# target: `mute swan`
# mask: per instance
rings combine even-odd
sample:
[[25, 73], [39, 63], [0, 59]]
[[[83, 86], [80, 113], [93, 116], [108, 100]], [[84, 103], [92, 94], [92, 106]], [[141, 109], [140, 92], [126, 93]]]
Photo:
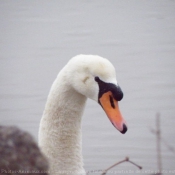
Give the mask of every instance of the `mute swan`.
[[116, 78], [115, 69], [111, 63], [106, 59], [99, 56], [89, 55], [79, 55], [74, 57], [73, 57], [59, 73], [51, 88], [40, 124], [39, 133], [39, 145], [44, 154], [48, 157], [50, 164], [50, 174], [84, 174], [85, 172], [83, 167], [82, 148], [81, 119], [87, 98], [97, 101], [103, 108], [112, 124], [123, 134], [127, 131], [126, 123], [122, 116], [118, 107], [118, 103], [123, 97], [123, 93], [117, 82]]

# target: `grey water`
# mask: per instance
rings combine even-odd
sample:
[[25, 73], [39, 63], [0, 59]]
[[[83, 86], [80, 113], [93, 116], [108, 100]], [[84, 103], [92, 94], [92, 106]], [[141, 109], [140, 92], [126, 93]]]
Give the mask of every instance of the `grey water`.
[[15, 125], [32, 134], [37, 141], [39, 124], [47, 97], [49, 91], [52, 83], [61, 69], [68, 61], [72, 57], [78, 54], [93, 54], [108, 58], [112, 62], [116, 69], [117, 75], [117, 79], [124, 93], [124, 97], [120, 104], [121, 111], [128, 124], [128, 132], [124, 135], [120, 134], [112, 125], [99, 105], [92, 100], [88, 100], [82, 121], [83, 137], [83, 150], [85, 170], [98, 170], [105, 169], [128, 156], [133, 161], [144, 167], [141, 173], [135, 166], [127, 163], [117, 166], [114, 170], [120, 174], [143, 174], [150, 174], [151, 171], [155, 172], [157, 168], [156, 136], [152, 131], [156, 129], [155, 116], [159, 111], [161, 122], [161, 134], [164, 141], [161, 146], [162, 152], [162, 161], [164, 173], [175, 174], [175, 57], [175, 1], [169, 0], [157, 0], [137, 1], [122, 0], [72, 1], [48, 1], [44, 0], [32, 1], [26, 1], [18, 0], [14, 1], [0, 0], [0, 125]]

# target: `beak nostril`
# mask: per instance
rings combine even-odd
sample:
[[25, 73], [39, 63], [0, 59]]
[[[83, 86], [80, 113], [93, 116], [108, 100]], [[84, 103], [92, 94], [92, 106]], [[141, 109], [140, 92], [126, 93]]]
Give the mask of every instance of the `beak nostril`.
[[109, 94], [110, 103], [112, 108], [115, 109], [115, 105], [113, 99], [114, 98], [110, 95]]
[[123, 130], [120, 132], [123, 134], [125, 134], [127, 130], [127, 127], [124, 123], [123, 125]]

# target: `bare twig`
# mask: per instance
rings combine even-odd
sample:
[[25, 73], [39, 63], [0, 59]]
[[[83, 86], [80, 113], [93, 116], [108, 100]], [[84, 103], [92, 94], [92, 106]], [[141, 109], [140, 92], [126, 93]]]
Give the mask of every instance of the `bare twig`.
[[106, 175], [107, 171], [108, 171], [118, 165], [125, 162], [129, 162], [134, 165], [140, 169], [142, 169], [142, 167], [135, 163], [129, 160], [129, 157], [126, 157], [125, 159], [116, 163], [108, 168], [102, 171], [104, 172], [100, 175]]
[[168, 150], [174, 153], [175, 155], [175, 148], [167, 143], [165, 140], [166, 139], [161, 138], [162, 142], [164, 143]]
[[158, 112], [156, 115], [156, 124], [157, 128], [156, 132], [157, 130], [156, 134], [157, 133], [156, 137], [157, 141], [157, 158], [158, 168], [160, 171], [161, 173], [162, 169], [162, 165], [161, 150], [161, 135], [160, 120], [160, 115]]
[[157, 156], [157, 163], [158, 169], [161, 173], [162, 169], [162, 165], [161, 150], [161, 143], [162, 139], [161, 135], [160, 120], [160, 115], [158, 112], [156, 115], [156, 130], [152, 129], [151, 130], [152, 133], [156, 135], [156, 142]]
[[120, 164], [125, 162], [129, 162], [134, 165], [140, 169], [142, 169], [142, 167], [132, 161], [129, 160], [129, 157], [126, 157], [125, 159], [116, 163], [104, 170], [96, 170], [87, 172], [86, 175], [90, 174], [88, 173], [97, 172], [102, 172], [102, 174], [100, 175], [106, 175], [107, 172], [111, 169]]
[[[173, 153], [174, 153], [175, 156], [175, 148], [166, 142], [164, 138], [162, 136], [160, 137], [159, 135], [160, 142], [164, 144], [167, 148], [167, 149]], [[151, 133], [155, 135], [156, 135], [157, 138], [160, 133], [161, 135], [161, 131], [156, 130], [152, 128], [150, 128]], [[161, 116], [160, 115], [158, 112], [156, 115], [157, 118]], [[159, 125], [159, 130], [160, 130], [160, 126]], [[157, 124], [159, 124], [158, 121]], [[158, 126], [156, 127], [158, 128]]]

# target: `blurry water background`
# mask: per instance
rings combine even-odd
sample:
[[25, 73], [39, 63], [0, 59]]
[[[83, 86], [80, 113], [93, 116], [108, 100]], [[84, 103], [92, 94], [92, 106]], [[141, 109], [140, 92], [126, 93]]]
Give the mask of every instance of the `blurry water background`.
[[[120, 134], [110, 123], [104, 112], [98, 104], [88, 99], [87, 106], [83, 118], [83, 149], [84, 161], [86, 170], [104, 169], [116, 162], [128, 156], [134, 161], [143, 166], [143, 171], [148, 172], [151, 170], [157, 170], [156, 149], [155, 135], [152, 134], [150, 130], [155, 129], [155, 114], [160, 111], [161, 117], [161, 122], [162, 136], [170, 146], [175, 147], [175, 31], [175, 1], [171, 0], [153, 0], [141, 1], [135, 0], [131, 1], [127, 0], [123, 1], [122, 0], [72, 1], [55, 0], [51, 1], [43, 0], [31, 1], [15, 0], [17, 1], [1, 0], [0, 3], [0, 125], [15, 125], [31, 133], [37, 140], [38, 128], [48, 93], [52, 83], [60, 70], [67, 62], [72, 57], [78, 54], [96, 54], [108, 58], [114, 65], [116, 69], [118, 81], [124, 93], [124, 98], [120, 103], [120, 107], [124, 117], [127, 121], [129, 128], [128, 132], [124, 135]], [[163, 171], [175, 170], [175, 152], [169, 150], [166, 145], [162, 144]], [[138, 169], [132, 165], [126, 163], [115, 168], [116, 171], [121, 170], [131, 170], [135, 171]]]

